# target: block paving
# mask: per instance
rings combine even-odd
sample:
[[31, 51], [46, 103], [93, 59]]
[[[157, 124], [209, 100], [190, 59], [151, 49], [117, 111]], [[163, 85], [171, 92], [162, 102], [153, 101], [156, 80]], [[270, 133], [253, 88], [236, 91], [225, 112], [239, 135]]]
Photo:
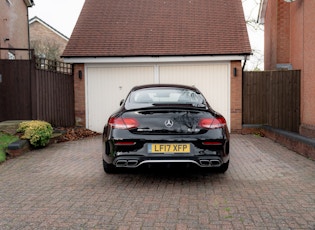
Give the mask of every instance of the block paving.
[[43, 149], [35, 150], [9, 160], [0, 165], [0, 229], [116, 229], [120, 230], [139, 229], [174, 229], [178, 230], [195, 229], [296, 229], [315, 229], [315, 162], [300, 155], [266, 138], [252, 135], [232, 134], [231, 139], [231, 159], [230, 168], [225, 174], [189, 169], [125, 171], [111, 175], [105, 174], [102, 167], [101, 152], [101, 137], [96, 137], [77, 141], [53, 144]]

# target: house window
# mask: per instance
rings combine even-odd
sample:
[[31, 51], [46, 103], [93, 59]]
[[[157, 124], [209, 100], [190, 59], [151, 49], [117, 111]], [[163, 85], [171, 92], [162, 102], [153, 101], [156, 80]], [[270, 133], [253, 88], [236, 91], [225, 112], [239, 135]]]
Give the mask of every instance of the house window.
[[15, 60], [15, 54], [13, 54], [13, 53], [9, 51], [8, 54], [8, 59], [11, 60]]

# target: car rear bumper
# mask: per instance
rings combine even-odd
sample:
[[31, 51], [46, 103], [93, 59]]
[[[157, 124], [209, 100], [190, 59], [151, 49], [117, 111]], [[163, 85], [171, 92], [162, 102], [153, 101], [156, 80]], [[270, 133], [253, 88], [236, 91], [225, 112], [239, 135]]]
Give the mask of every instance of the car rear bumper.
[[136, 168], [145, 165], [168, 164], [188, 164], [195, 165], [202, 168], [214, 168], [219, 167], [224, 163], [225, 163], [229, 160], [228, 156], [224, 158], [217, 156], [201, 156], [195, 157], [197, 156], [191, 157], [154, 157], [134, 156], [117, 156], [112, 162], [112, 164], [116, 166], [118, 168]]

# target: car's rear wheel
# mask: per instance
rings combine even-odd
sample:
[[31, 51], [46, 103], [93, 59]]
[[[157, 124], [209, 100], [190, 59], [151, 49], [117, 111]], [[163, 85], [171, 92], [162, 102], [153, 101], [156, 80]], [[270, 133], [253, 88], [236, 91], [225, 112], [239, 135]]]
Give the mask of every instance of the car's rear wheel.
[[108, 164], [103, 158], [103, 168], [106, 173], [111, 174], [115, 173], [117, 172], [117, 168], [112, 164]]
[[227, 162], [222, 164], [218, 169], [218, 172], [221, 173], [225, 173], [228, 169], [229, 165], [229, 161], [227, 161]]

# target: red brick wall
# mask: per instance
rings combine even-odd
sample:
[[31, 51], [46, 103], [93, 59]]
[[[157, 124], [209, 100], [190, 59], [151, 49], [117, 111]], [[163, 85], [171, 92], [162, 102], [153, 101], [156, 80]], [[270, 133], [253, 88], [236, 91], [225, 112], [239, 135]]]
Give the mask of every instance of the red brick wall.
[[301, 24], [295, 26], [297, 27], [299, 26], [303, 28], [303, 33], [297, 34], [293, 34], [290, 36], [295, 36], [300, 38], [303, 42], [302, 43], [303, 48], [301, 49], [303, 63], [302, 70], [302, 109], [301, 113], [302, 121], [301, 130], [300, 130], [303, 135], [309, 136], [315, 138], [315, 100], [314, 102], [315, 94], [315, 28], [314, 24], [315, 20], [315, 1], [313, 0], [296, 1], [297, 6], [298, 10], [293, 13], [299, 13], [304, 16], [301, 20]]
[[268, 1], [267, 9], [265, 19], [265, 70], [272, 70], [276, 69], [276, 65], [282, 63], [290, 63], [290, 4], [285, 2], [282, 0], [277, 0], [273, 1]]
[[277, 59], [275, 64], [280, 63], [289, 63], [290, 61], [290, 4], [285, 2], [282, 0], [278, 0], [278, 4], [277, 31]]
[[61, 56], [67, 44], [68, 40], [67, 40], [56, 33], [39, 22], [38, 21], [34, 21], [30, 26], [30, 39], [31, 43], [35, 42], [40, 44], [41, 45], [43, 50], [45, 50], [45, 46], [49, 45], [52, 47], [56, 47], [60, 48], [58, 50], [59, 56]]
[[268, 1], [268, 2], [265, 19], [265, 26], [264, 30], [265, 38], [264, 48], [265, 46], [264, 59], [264, 66], [266, 70], [271, 70], [275, 68], [275, 64], [277, 60], [277, 52], [276, 54], [277, 46], [277, 42], [275, 42], [277, 39], [277, 16], [276, 18], [277, 12], [277, 1]]
[[[75, 64], [74, 67], [74, 87], [75, 107], [75, 112], [76, 126], [81, 126], [86, 127], [86, 120], [85, 93], [85, 79], [84, 68], [84, 64]], [[82, 73], [82, 77], [80, 80], [79, 75], [79, 71], [83, 72]]]
[[[14, 1], [10, 4], [5, 0], [0, 0], [0, 13], [1, 17], [0, 26], [0, 47], [3, 48], [28, 48], [28, 19], [27, 12], [28, 12], [26, 4], [22, 0]], [[28, 52], [24, 51], [13, 51], [16, 59], [25, 59], [29, 57]], [[8, 59], [8, 51], [4, 50], [0, 50], [0, 59]], [[9, 39], [8, 41], [4, 41], [5, 37]]]
[[[242, 69], [241, 62], [239, 61], [232, 61], [231, 64], [231, 99], [230, 97], [231, 103], [231, 132], [236, 133], [241, 132], [242, 126]], [[235, 67], [237, 70], [237, 76], [234, 76], [233, 72]]]
[[282, 0], [275, 1], [268, 1], [265, 19], [265, 69], [275, 69], [277, 63], [291, 63], [294, 69], [301, 69], [301, 122], [300, 133], [306, 136], [315, 138], [315, 105], [314, 101], [315, 95], [315, 42], [315, 28], [314, 24], [315, 18], [315, 1], [311, 0], [297, 1], [291, 3], [287, 3]]

